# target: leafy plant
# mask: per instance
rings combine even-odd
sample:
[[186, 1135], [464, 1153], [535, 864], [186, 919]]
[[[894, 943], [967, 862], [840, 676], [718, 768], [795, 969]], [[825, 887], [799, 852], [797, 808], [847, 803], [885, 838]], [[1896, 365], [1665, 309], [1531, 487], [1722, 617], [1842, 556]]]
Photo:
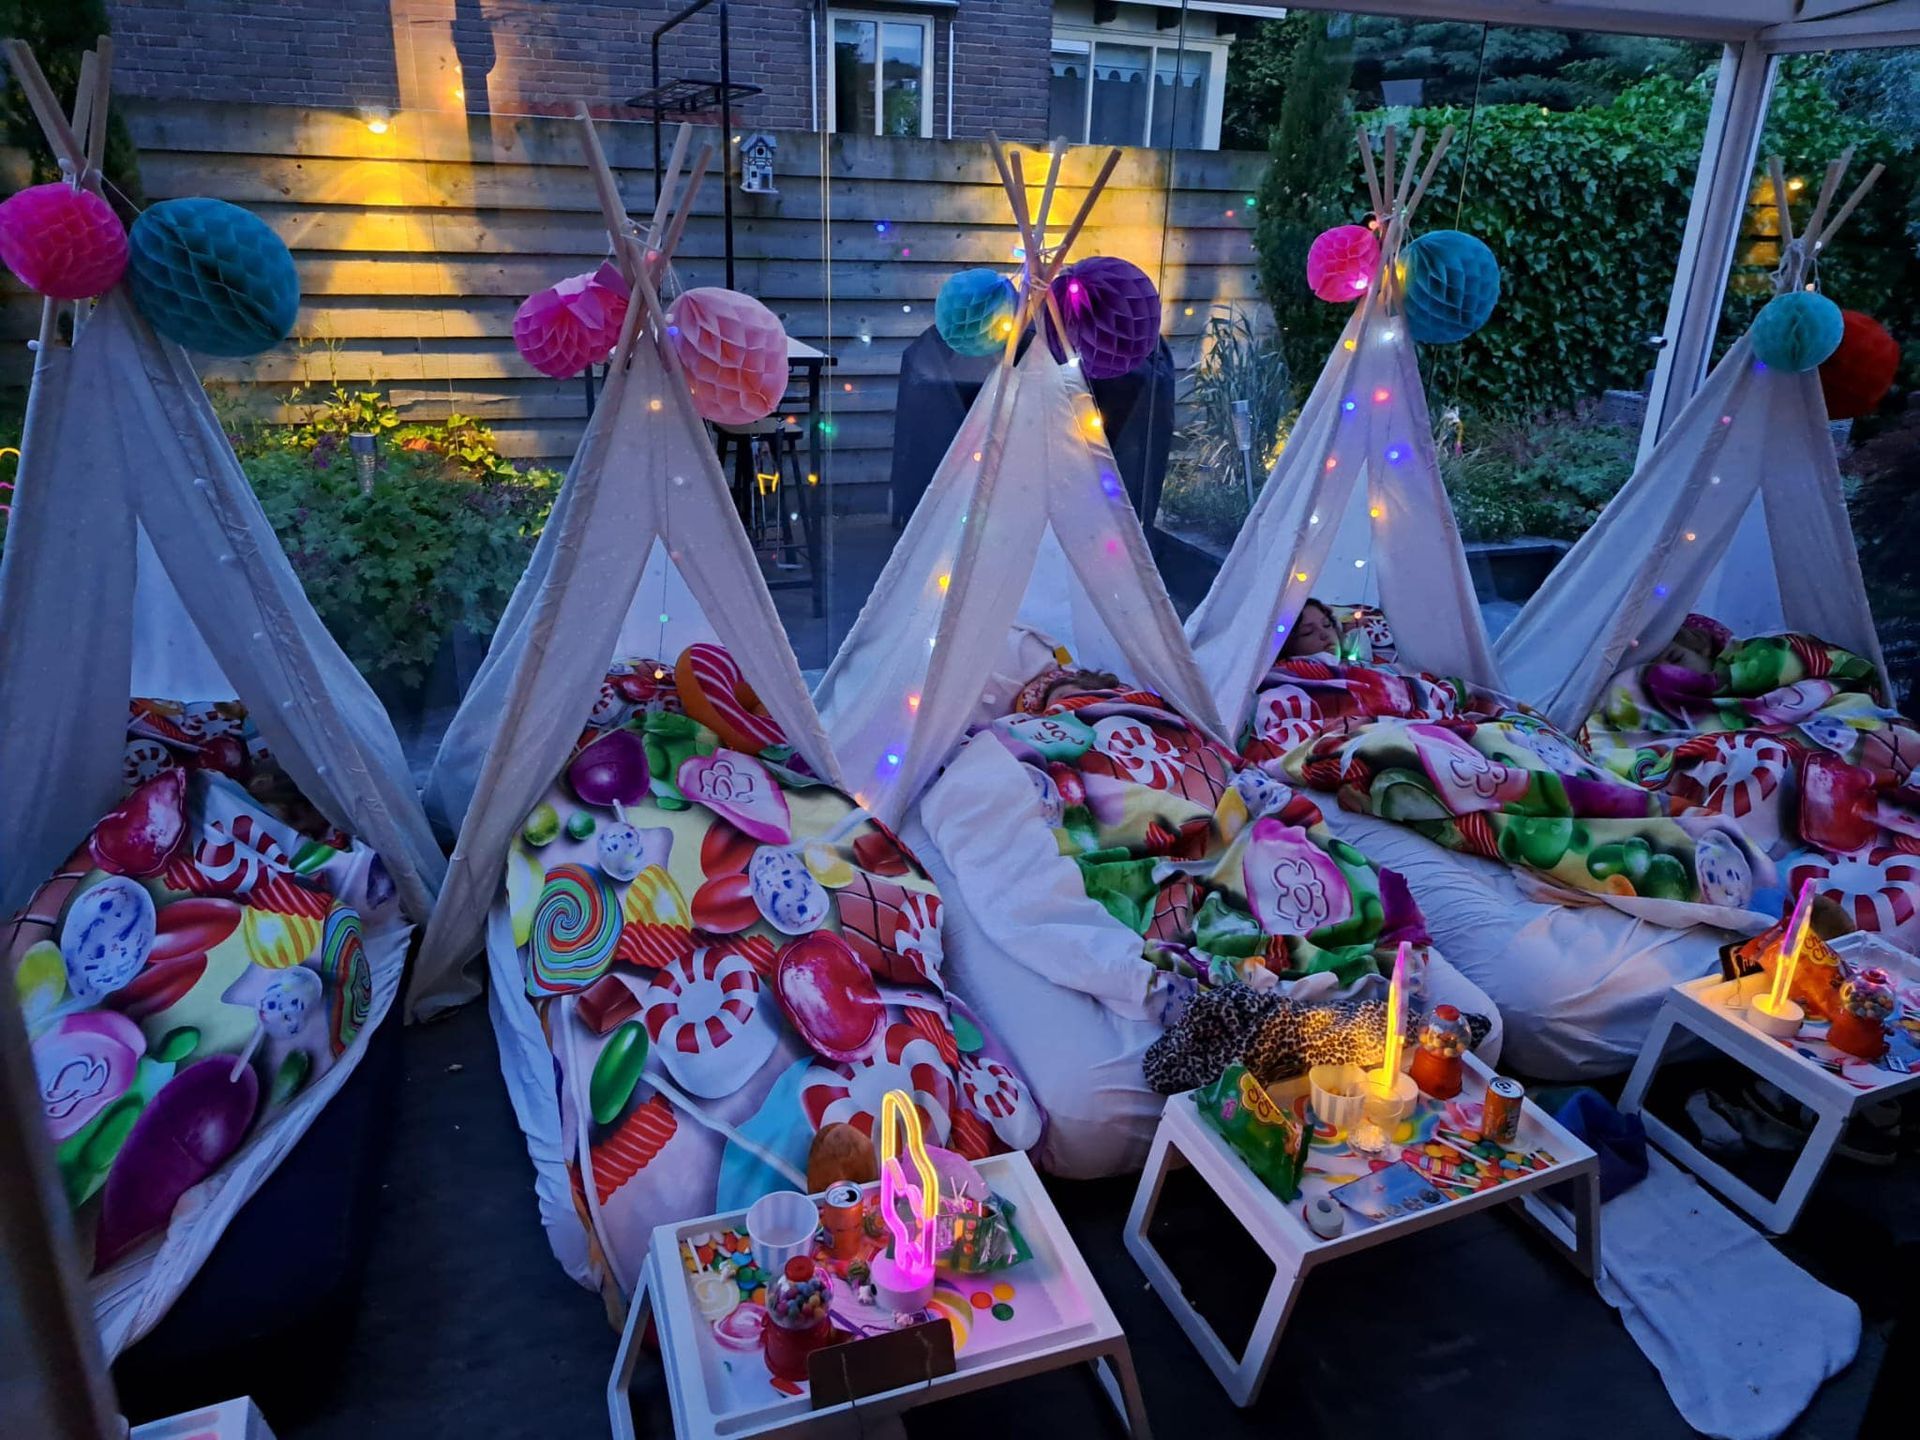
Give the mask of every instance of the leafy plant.
[[1177, 465], [1220, 483], [1230, 483], [1243, 489], [1241, 460], [1233, 419], [1233, 402], [1248, 401], [1256, 484], [1276, 457], [1289, 413], [1294, 409], [1291, 371], [1273, 336], [1239, 308], [1226, 305], [1210, 316], [1202, 341], [1199, 362], [1186, 377], [1183, 412], [1188, 418], [1176, 435]]
[[558, 486], [554, 472], [493, 472], [479, 478], [438, 450], [382, 447], [373, 485], [363, 490], [353, 457], [345, 446], [324, 439], [303, 451], [296, 443], [271, 446], [242, 461], [265, 511], [316, 610], [359, 669], [376, 684], [411, 686], [421, 683], [445, 636], [457, 625], [490, 634], [524, 568]]
[[1637, 427], [1601, 420], [1593, 406], [1519, 421], [1490, 420], [1462, 425], [1462, 434], [1480, 434], [1470, 447], [1444, 435], [1439, 446], [1442, 475], [1461, 535], [1467, 540], [1498, 541], [1527, 536], [1573, 540], [1581, 536], [1633, 471], [1638, 441]]

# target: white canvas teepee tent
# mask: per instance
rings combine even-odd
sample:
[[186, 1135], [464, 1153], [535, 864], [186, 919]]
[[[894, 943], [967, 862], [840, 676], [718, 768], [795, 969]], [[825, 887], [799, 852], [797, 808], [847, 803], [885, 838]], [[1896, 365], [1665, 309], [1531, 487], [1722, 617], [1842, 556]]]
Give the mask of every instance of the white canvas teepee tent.
[[1112, 150], [1058, 245], [1043, 245], [1062, 154], [1054, 149], [1037, 217], [1030, 220], [1020, 154], [1007, 158], [995, 140], [995, 153], [1024, 243], [1027, 272], [1001, 361], [979, 394], [815, 695], [855, 796], [883, 820], [894, 824], [942, 765], [982, 699], [982, 688], [1015, 621], [1029, 623], [1068, 647], [1078, 663], [1112, 669], [1161, 694], [1192, 721], [1217, 735], [1221, 728], [1103, 436], [1101, 419], [1074, 359], [1059, 364], [1039, 335], [1016, 363], [1020, 341], [1047, 303], [1049, 290], [1120, 155]]
[[[68, 854], [94, 821], [120, 803], [130, 694], [242, 701], [279, 764], [330, 821], [363, 839], [384, 858], [408, 915], [424, 921], [445, 870], [386, 711], [314, 613], [183, 350], [155, 335], [121, 287], [79, 317], [72, 348], [57, 345], [50, 301], [43, 320], [0, 583], [0, 726], [9, 759], [0, 766], [0, 913], [11, 913]], [[104, 79], [89, 122], [68, 124], [25, 45], [12, 41], [7, 54], [63, 167], [80, 184], [98, 187], [105, 107]]]
[[428, 791], [432, 808], [458, 834], [443, 900], [427, 932], [408, 996], [409, 1014], [430, 1014], [478, 993], [463, 967], [480, 947], [484, 917], [502, 876], [510, 840], [567, 758], [592, 708], [609, 663], [633, 646], [668, 660], [688, 641], [715, 638], [730, 651], [771, 715], [816, 774], [837, 782], [839, 771], [668, 339], [655, 282], [669, 263], [712, 153], [704, 147], [669, 226], [660, 228], [679, 177], [687, 132], [684, 128], [670, 162], [653, 231], [660, 243], [645, 253], [626, 216], [591, 122], [582, 106], [583, 143], [619, 262], [633, 296], [604, 388], [534, 555], [438, 755]]
[[[1582, 724], [1620, 666], [1653, 659], [1693, 610], [1709, 613], [1741, 635], [1795, 628], [1871, 659], [1885, 681], [1885, 667], [1860, 572], [1817, 370], [1792, 373], [1768, 368], [1755, 356], [1749, 334], [1732, 347], [1647, 458], [1502, 635], [1497, 653], [1513, 692], [1568, 729]], [[1783, 259], [1774, 284], [1781, 294], [1812, 282], [1819, 255], [1881, 172], [1877, 165], [1836, 214], [1826, 217], [1852, 151], [1830, 164], [1807, 231], [1794, 238], [1781, 162], [1769, 161], [1782, 227]]]
[[1460, 540], [1438, 469], [1432, 429], [1414, 346], [1400, 313], [1397, 261], [1411, 218], [1450, 143], [1450, 126], [1419, 171], [1425, 132], [1416, 130], [1403, 172], [1395, 176], [1393, 132], [1389, 130], [1384, 178], [1375, 170], [1370, 139], [1363, 128], [1359, 142], [1382, 245], [1381, 271], [1348, 322], [1209, 593], [1189, 618], [1187, 632], [1223, 719], [1236, 728], [1245, 723], [1257, 688], [1309, 595], [1332, 604], [1368, 604], [1384, 610], [1403, 664], [1497, 685], [1497, 674]]

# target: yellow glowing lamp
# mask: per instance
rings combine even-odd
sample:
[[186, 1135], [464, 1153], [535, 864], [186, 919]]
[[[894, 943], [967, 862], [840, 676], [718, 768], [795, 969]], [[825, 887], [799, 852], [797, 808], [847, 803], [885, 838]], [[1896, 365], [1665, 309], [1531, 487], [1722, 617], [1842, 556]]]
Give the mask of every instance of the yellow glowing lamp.
[[[923, 1310], [933, 1294], [935, 1269], [934, 1234], [939, 1194], [938, 1179], [925, 1145], [918, 1111], [906, 1090], [892, 1089], [883, 1094], [879, 1121], [880, 1155], [881, 1217], [893, 1240], [890, 1253], [874, 1258], [870, 1272], [882, 1307], [901, 1313]], [[915, 1172], [910, 1179], [899, 1150], [902, 1134]]]
[[1789, 1038], [1797, 1033], [1805, 1018], [1804, 1008], [1789, 998], [1793, 980], [1810, 928], [1815, 883], [1810, 876], [1801, 886], [1777, 954], [1772, 981], [1766, 993], [1755, 996], [1748, 1017], [1755, 1027], [1778, 1038]]

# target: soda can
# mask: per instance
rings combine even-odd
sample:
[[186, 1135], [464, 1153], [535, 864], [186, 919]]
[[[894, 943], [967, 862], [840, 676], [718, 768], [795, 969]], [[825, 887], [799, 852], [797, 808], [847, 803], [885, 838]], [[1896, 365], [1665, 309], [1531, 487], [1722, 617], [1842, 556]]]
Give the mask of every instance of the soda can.
[[1484, 1139], [1506, 1149], [1517, 1145], [1525, 1091], [1520, 1082], [1507, 1077], [1495, 1077], [1489, 1082], [1484, 1100], [1481, 1130]]

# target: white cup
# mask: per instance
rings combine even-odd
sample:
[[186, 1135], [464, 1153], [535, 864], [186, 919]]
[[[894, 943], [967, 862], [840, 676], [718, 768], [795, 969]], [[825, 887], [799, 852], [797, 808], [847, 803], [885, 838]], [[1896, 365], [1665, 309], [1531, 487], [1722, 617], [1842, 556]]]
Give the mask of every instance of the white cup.
[[784, 1190], [769, 1193], [753, 1203], [746, 1214], [746, 1225], [755, 1264], [769, 1282], [783, 1273], [788, 1261], [797, 1256], [811, 1256], [821, 1219], [814, 1200], [800, 1192]]

